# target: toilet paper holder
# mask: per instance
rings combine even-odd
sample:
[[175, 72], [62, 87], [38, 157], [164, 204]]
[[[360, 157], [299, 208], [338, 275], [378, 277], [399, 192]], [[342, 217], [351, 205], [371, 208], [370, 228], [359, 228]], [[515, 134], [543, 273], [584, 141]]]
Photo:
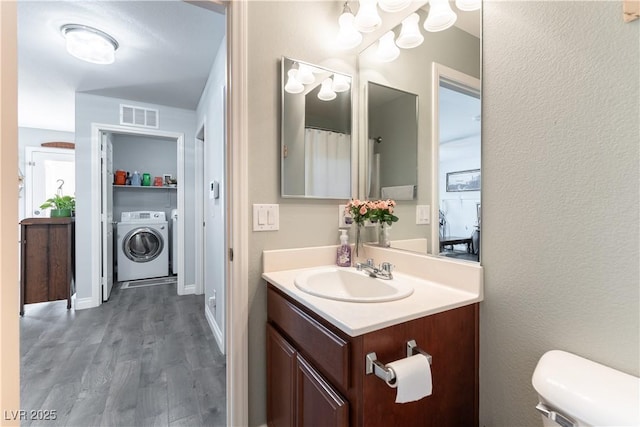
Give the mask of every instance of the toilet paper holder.
[[[384, 364], [377, 360], [377, 356], [375, 352], [371, 352], [366, 355], [365, 368], [365, 375], [373, 374], [391, 384], [395, 381], [395, 374], [393, 370], [386, 367]], [[411, 340], [406, 343], [406, 356], [407, 358], [420, 353], [426, 357], [430, 365], [432, 364], [432, 356], [418, 347], [415, 340]]]

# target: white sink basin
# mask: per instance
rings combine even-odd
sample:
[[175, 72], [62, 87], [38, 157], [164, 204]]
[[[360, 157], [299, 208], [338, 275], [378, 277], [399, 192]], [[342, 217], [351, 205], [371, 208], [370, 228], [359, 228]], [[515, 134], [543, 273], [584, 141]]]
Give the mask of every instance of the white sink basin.
[[364, 272], [346, 268], [329, 267], [320, 269], [309, 270], [295, 277], [294, 282], [297, 288], [311, 295], [329, 299], [352, 302], [384, 302], [402, 299], [411, 295], [414, 291], [412, 286], [398, 279], [385, 280], [371, 277]]

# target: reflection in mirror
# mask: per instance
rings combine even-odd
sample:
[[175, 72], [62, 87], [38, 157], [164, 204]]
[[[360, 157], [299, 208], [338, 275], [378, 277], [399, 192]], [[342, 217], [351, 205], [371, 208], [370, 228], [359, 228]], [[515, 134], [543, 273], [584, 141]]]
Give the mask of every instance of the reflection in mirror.
[[416, 95], [369, 81], [367, 89], [368, 109], [368, 159], [367, 194], [369, 199], [414, 200], [417, 182], [417, 105], [418, 99]]
[[438, 140], [438, 200], [439, 214], [438, 231], [440, 255], [464, 260], [479, 261], [480, 253], [481, 163], [480, 106], [479, 80], [466, 76], [438, 65], [434, 71], [437, 76], [437, 87], [433, 87], [438, 102], [437, 116]]
[[334, 72], [318, 66], [287, 58], [282, 58], [282, 72], [281, 189], [283, 197], [329, 198], [347, 199], [351, 197], [351, 88], [352, 80], [350, 76]]
[[[399, 56], [391, 62], [383, 62], [378, 55], [378, 42], [374, 43], [359, 54], [359, 79], [365, 88], [374, 83], [413, 94], [417, 96], [417, 144], [416, 157], [406, 160], [407, 169], [413, 169], [417, 161], [417, 187], [415, 200], [398, 201], [395, 213], [399, 218], [390, 231], [392, 247], [424, 253], [439, 254], [439, 233], [438, 218], [439, 208], [438, 149], [438, 135], [432, 132], [432, 120], [438, 107], [434, 100], [434, 90], [432, 84], [434, 63], [442, 64], [479, 80], [481, 69], [480, 11], [469, 12], [461, 11], [451, 2], [458, 18], [454, 26], [442, 31], [434, 32], [423, 31], [423, 25], [428, 13], [428, 5], [417, 10], [419, 17], [419, 29], [425, 41], [414, 48], [401, 48]], [[367, 134], [368, 126], [360, 127], [362, 136], [360, 141], [361, 159], [360, 167], [364, 169], [358, 176], [368, 178], [368, 161], [369, 139], [378, 136], [374, 134]], [[366, 96], [360, 96], [363, 101], [359, 118], [365, 121], [368, 117]], [[369, 196], [370, 187], [364, 182], [360, 184], [362, 198]], [[401, 32], [401, 24], [391, 30], [397, 38]], [[381, 164], [380, 177], [385, 174], [385, 166]], [[455, 246], [455, 250], [463, 250], [463, 246]], [[408, 16], [414, 11], [406, 11]]]

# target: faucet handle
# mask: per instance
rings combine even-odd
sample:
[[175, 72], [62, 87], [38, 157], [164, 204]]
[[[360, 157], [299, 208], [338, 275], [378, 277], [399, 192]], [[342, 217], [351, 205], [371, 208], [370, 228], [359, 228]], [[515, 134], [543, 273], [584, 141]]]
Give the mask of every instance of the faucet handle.
[[374, 262], [373, 258], [368, 258], [366, 261], [366, 265], [372, 267], [374, 266]]
[[388, 262], [383, 262], [380, 267], [381, 267], [382, 271], [386, 272], [387, 273], [391, 273], [393, 270], [395, 266], [392, 264]]

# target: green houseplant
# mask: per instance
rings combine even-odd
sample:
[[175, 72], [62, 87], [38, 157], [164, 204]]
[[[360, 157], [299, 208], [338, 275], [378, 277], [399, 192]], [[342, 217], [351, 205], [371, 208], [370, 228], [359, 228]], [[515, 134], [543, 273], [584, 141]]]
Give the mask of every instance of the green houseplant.
[[63, 196], [59, 195], [55, 195], [55, 196], [46, 200], [40, 207], [42, 209], [47, 209], [51, 208], [50, 217], [71, 217], [73, 212], [75, 209], [75, 197], [67, 195]]

